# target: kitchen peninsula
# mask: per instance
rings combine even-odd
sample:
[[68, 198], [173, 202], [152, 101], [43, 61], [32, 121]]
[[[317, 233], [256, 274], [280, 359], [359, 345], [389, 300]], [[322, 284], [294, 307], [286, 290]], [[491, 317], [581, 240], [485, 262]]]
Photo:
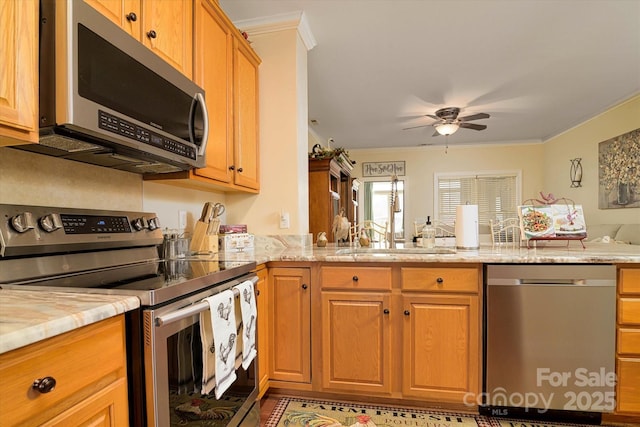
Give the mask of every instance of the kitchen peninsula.
[[[569, 246], [548, 246], [529, 249], [483, 246], [478, 250], [439, 254], [415, 254], [416, 247], [392, 252], [330, 244], [323, 248], [311, 247], [306, 236], [256, 237], [256, 248], [254, 252], [224, 254], [226, 259], [251, 260], [267, 266], [267, 285], [258, 297], [259, 311], [261, 295], [267, 304], [266, 343], [257, 350], [268, 353], [269, 389], [320, 397], [353, 398], [364, 395], [369, 402], [401, 404], [416, 404], [455, 409], [477, 410], [461, 403], [469, 393], [476, 397], [482, 389], [483, 272], [485, 264], [575, 264], [578, 272], [581, 264], [614, 264], [618, 273], [618, 331], [628, 333], [638, 329], [633, 312], [639, 298], [640, 246], [589, 242], [582, 248], [579, 242], [569, 242]], [[618, 348], [616, 353], [618, 381], [616, 415], [638, 418], [640, 411], [638, 400], [638, 348]], [[0, 290], [0, 299], [11, 298], [11, 310], [28, 310], [32, 300], [26, 297], [22, 306], [16, 298], [16, 291]], [[344, 340], [357, 332], [359, 349], [351, 351], [349, 359], [335, 351], [335, 346], [344, 349]], [[417, 360], [410, 357], [412, 347], [434, 345], [434, 350]], [[417, 323], [406, 324], [408, 318], [437, 319], [424, 328]], [[425, 377], [425, 363], [439, 368], [431, 370], [443, 374], [434, 378]], [[366, 315], [372, 322], [345, 321]], [[440, 348], [446, 342], [454, 342], [455, 346]], [[361, 357], [363, 350], [368, 353], [365, 363]], [[428, 342], [424, 340], [425, 333], [433, 338]], [[4, 341], [10, 336], [2, 334], [0, 340]], [[67, 300], [65, 294], [53, 295]]]

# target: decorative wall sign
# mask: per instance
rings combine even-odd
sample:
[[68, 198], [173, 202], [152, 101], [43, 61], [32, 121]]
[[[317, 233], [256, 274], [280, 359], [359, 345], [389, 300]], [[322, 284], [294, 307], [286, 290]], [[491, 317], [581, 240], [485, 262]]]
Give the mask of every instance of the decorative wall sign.
[[399, 176], [405, 176], [405, 161], [389, 161], [387, 162], [363, 162], [362, 167], [363, 177], [369, 177], [392, 176], [394, 175]]
[[640, 208], [640, 128], [633, 131], [599, 143], [599, 190], [598, 207], [602, 209], [623, 208]]

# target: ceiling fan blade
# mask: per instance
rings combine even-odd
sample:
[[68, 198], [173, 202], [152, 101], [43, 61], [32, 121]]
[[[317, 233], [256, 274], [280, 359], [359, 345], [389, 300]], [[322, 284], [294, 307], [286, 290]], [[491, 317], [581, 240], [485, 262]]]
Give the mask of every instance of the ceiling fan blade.
[[483, 130], [487, 128], [487, 126], [478, 124], [467, 123], [464, 122], [459, 124], [460, 128], [464, 128], [476, 130]]
[[427, 114], [424, 116], [432, 118], [436, 120], [440, 120], [440, 118], [434, 115], [430, 114]]
[[410, 127], [404, 128], [401, 130], [406, 130], [418, 128], [433, 126], [430, 124], [426, 125], [422, 125]]
[[465, 122], [474, 120], [485, 119], [490, 117], [490, 115], [485, 113], [477, 113], [479, 114], [475, 114], [468, 116], [459, 118], [458, 120], [462, 122]]
[[437, 129], [432, 136], [433, 137], [440, 136], [440, 135], [437, 131]]

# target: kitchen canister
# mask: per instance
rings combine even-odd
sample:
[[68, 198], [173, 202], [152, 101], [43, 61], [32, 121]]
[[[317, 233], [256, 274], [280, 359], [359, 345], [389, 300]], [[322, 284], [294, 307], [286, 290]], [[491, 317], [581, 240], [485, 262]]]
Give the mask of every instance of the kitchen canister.
[[455, 227], [456, 247], [459, 249], [463, 249], [471, 250], [479, 248], [478, 208], [478, 206], [469, 204], [465, 205], [460, 205], [456, 207], [456, 218]]

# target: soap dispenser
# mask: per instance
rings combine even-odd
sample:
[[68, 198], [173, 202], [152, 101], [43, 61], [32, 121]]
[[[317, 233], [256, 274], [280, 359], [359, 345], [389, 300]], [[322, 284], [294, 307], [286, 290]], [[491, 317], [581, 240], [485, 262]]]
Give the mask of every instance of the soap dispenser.
[[422, 237], [423, 247], [428, 248], [435, 248], [435, 229], [432, 225], [430, 220], [430, 216], [428, 216], [427, 221], [422, 231]]

